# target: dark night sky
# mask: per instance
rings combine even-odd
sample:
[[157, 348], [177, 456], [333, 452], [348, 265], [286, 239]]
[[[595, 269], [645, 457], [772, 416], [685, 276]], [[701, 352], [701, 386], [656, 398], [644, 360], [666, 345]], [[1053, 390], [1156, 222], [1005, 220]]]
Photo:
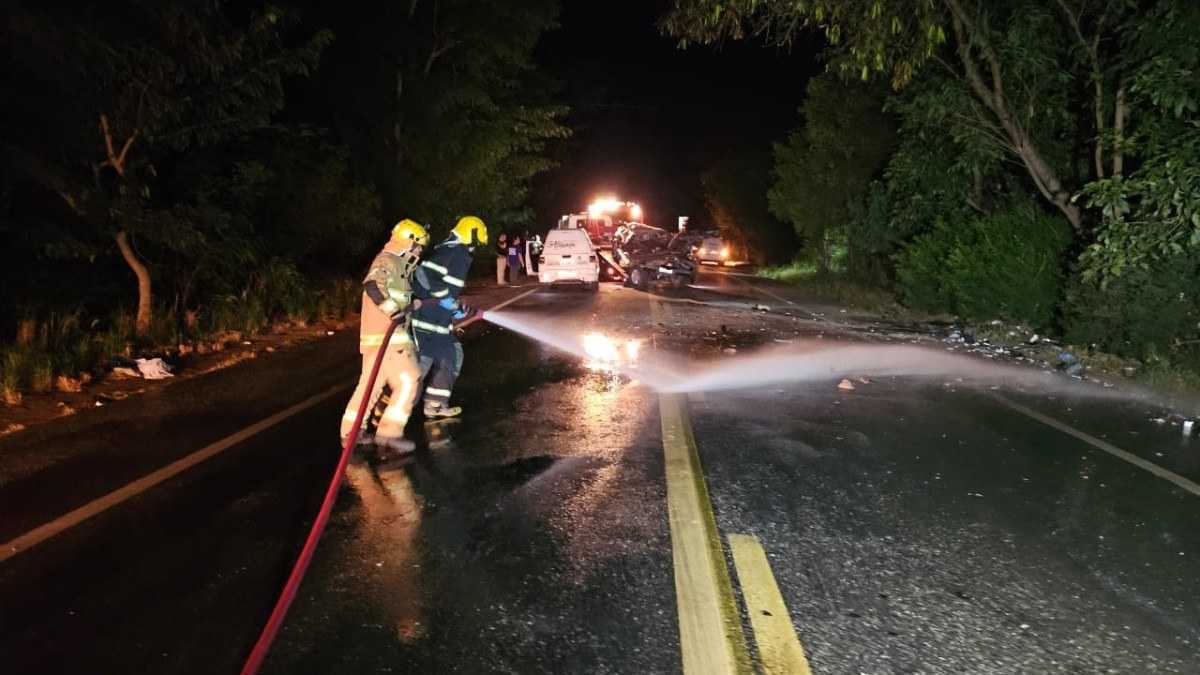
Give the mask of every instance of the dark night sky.
[[785, 136], [798, 120], [797, 112], [808, 77], [817, 70], [814, 44], [798, 43], [789, 53], [757, 42], [728, 43], [719, 48], [701, 45], [679, 50], [674, 39], [663, 35], [656, 26], [666, 2], [601, 2], [564, 0], [559, 29], [545, 35], [538, 49], [538, 63], [562, 85], [561, 96], [572, 109], [569, 121], [576, 134], [554, 152], [560, 166], [537, 181], [534, 196], [539, 229], [547, 226], [561, 213], [581, 210], [595, 194], [610, 193], [645, 204], [649, 223], [669, 226], [677, 215], [691, 215], [694, 222], [704, 218], [699, 177], [704, 168], [722, 154], [766, 147]]

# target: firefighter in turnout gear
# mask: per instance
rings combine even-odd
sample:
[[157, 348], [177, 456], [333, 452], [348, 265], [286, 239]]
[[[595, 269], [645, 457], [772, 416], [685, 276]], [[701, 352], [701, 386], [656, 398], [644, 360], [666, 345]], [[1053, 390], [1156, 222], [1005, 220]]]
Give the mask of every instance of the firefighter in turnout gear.
[[[390, 239], [373, 261], [363, 284], [360, 332], [360, 352], [363, 358], [363, 366], [358, 385], [345, 410], [340, 431], [344, 444], [352, 431], [358, 409], [364, 397], [368, 397], [368, 412], [377, 404], [385, 387], [390, 390], [388, 403], [379, 420], [374, 439], [377, 448], [400, 452], [413, 451], [414, 442], [403, 438], [404, 430], [417, 397], [420, 375], [416, 352], [409, 330], [410, 315], [418, 303], [413, 300], [412, 278], [418, 264], [421, 251], [430, 241], [426, 230], [414, 221], [406, 219], [394, 226]], [[380, 349], [385, 352], [374, 388], [368, 392], [366, 384]], [[394, 319], [400, 321], [386, 346], [382, 342], [389, 326]]]
[[476, 216], [467, 216], [460, 219], [445, 242], [434, 248], [426, 260], [422, 261], [414, 275], [414, 291], [420, 303], [412, 322], [419, 358], [420, 372], [425, 381], [424, 398], [424, 415], [430, 420], [457, 417], [462, 411], [460, 407], [449, 405], [453, 386], [463, 365], [463, 349], [453, 333], [453, 323], [468, 317], [474, 311], [459, 301], [472, 260], [472, 253], [476, 247], [487, 245], [488, 239], [486, 225]]

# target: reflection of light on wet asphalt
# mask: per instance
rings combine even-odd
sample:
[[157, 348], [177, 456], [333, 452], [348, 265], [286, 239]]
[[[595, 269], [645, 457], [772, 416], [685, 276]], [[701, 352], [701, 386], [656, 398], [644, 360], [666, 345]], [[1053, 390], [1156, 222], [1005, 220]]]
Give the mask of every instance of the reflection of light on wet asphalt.
[[624, 456], [637, 446], [637, 439], [654, 412], [648, 401], [648, 391], [619, 375], [609, 378], [598, 372], [585, 377], [585, 381], [563, 389], [561, 404], [564, 411], [576, 410], [578, 417], [571, 434], [587, 441], [577, 446], [577, 452], [595, 460], [585, 465], [578, 484], [566, 496], [561, 510], [551, 520], [565, 543], [565, 559], [572, 582], [582, 583], [614, 557], [628, 556], [632, 548], [654, 546], [659, 521], [643, 517], [615, 518], [614, 511], [642, 514], [656, 513], [653, 502], [661, 498], [641, 471], [632, 468]]
[[593, 332], [584, 334], [581, 339], [583, 350], [587, 357], [584, 366], [591, 370], [614, 371], [622, 367], [634, 367], [640, 354], [641, 342], [635, 339], [625, 340], [611, 337], [600, 333]]
[[421, 525], [422, 503], [403, 468], [375, 469], [364, 462], [348, 464], [346, 471], [347, 480], [359, 498], [362, 509], [362, 519], [358, 526], [359, 560], [365, 562], [365, 569], [357, 572], [373, 581], [364, 585], [373, 604], [384, 612], [394, 628], [395, 637], [402, 643], [416, 642], [425, 636], [422, 602], [423, 589], [419, 573], [420, 563], [417, 544]]

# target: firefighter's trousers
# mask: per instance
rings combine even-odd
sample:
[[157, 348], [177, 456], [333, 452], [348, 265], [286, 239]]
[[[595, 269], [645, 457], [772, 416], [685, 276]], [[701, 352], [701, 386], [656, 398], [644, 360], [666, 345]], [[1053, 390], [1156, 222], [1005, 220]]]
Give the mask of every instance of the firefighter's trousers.
[[454, 385], [461, 371], [464, 359], [464, 354], [461, 344], [451, 336], [423, 336], [419, 337], [420, 349], [419, 365], [421, 377], [425, 384], [424, 397], [426, 409], [448, 407]]
[[353, 429], [353, 424], [364, 396], [368, 397], [367, 414], [364, 418], [364, 426], [385, 385], [390, 389], [389, 402], [377, 426], [376, 439], [397, 439], [402, 437], [412, 409], [417, 397], [421, 373], [413, 347], [409, 345], [402, 348], [392, 347], [386, 350], [374, 387], [370, 392], [366, 391], [367, 383], [379, 350], [369, 350], [363, 353], [363, 366], [358, 384], [345, 410], [341, 425], [341, 437], [344, 441]]

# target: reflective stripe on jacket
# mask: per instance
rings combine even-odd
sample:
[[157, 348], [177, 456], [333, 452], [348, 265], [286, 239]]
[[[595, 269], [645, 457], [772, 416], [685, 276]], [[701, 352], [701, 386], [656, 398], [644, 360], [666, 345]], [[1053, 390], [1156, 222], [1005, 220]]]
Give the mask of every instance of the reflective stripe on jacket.
[[438, 245], [418, 267], [413, 278], [413, 292], [422, 302], [415, 314], [414, 328], [427, 332], [448, 335], [453, 321], [453, 311], [441, 306], [439, 302], [448, 298], [456, 301], [462, 291], [472, 262], [472, 256], [469, 249], [455, 240], [451, 240]]

